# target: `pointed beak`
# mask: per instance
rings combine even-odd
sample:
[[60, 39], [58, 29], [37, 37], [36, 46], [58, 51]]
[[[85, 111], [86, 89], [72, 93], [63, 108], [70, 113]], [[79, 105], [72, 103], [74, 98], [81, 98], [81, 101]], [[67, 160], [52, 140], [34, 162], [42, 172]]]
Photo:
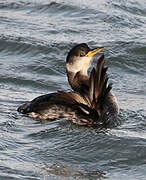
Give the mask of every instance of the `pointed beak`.
[[86, 57], [92, 57], [98, 53], [103, 49], [103, 47], [99, 47], [90, 51], [86, 54]]

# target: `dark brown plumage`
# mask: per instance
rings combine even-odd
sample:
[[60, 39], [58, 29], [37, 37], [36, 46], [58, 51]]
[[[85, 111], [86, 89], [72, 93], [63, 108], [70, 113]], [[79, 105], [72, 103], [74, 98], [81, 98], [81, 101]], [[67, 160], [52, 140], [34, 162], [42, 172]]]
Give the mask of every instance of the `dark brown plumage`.
[[[79, 57], [81, 51], [85, 48], [84, 54], [85, 57], [90, 51], [84, 43], [83, 46], [81, 44], [74, 48], [76, 54], [72, 49], [67, 58], [67, 65], [69, 63], [67, 71], [69, 81], [74, 91], [69, 92], [59, 91], [55, 93], [45, 95], [38, 97], [31, 101], [19, 107], [18, 111], [29, 116], [33, 118], [37, 118], [47, 120], [52, 120], [63, 119], [70, 120], [77, 124], [81, 125], [94, 126], [92, 125], [100, 126], [104, 126], [108, 125], [115, 120], [119, 112], [118, 107], [115, 96], [111, 93], [112, 85], [108, 84], [107, 67], [104, 67], [105, 63], [104, 55], [100, 56], [97, 63], [96, 70], [94, 67], [92, 70], [89, 77], [82, 70], [76, 71], [76, 68], [73, 69], [73, 72], [71, 72], [71, 64], [73, 67], [74, 61], [77, 61], [76, 56]], [[68, 58], [71, 57], [71, 62]], [[76, 49], [77, 47], [81, 50]], [[72, 81], [69, 79], [73, 78]], [[87, 70], [89, 68], [85, 67]], [[86, 59], [89, 60], [91, 59]]]

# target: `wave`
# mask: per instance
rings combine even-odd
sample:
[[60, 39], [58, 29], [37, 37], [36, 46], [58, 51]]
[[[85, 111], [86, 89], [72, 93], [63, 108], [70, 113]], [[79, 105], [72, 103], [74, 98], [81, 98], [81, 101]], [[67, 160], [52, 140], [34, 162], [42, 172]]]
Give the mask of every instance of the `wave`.
[[135, 16], [137, 15], [144, 16], [146, 15], [145, 8], [146, 7], [142, 5], [144, 5], [143, 2], [138, 1], [134, 1], [134, 4], [132, 0], [131, 1], [127, 1], [126, 4], [124, 1], [124, 4], [121, 0], [122, 3], [114, 2], [113, 1], [111, 5], [113, 9], [117, 9], [123, 12], [127, 12]]
[[35, 56], [41, 53], [44, 54], [52, 53], [59, 54], [61, 50], [65, 49], [66, 45], [67, 47], [66, 43], [60, 42], [61, 43], [52, 42], [51, 44], [47, 44], [49, 43], [42, 40], [43, 41], [36, 40], [38, 39], [28, 37], [28, 38], [23, 37], [19, 37], [11, 36], [0, 35], [0, 52], [11, 52], [17, 54], [29, 54], [31, 56], [35, 55]]
[[0, 2], [0, 9], [11, 9], [12, 11], [12, 9], [16, 10], [24, 8], [27, 6], [29, 6], [31, 3], [23, 1], [15, 2], [17, 1], [4, 1]]
[[47, 12], [52, 13], [56, 13], [54, 14], [69, 11], [71, 13], [80, 9], [79, 8], [78, 6], [75, 6], [63, 3], [58, 3], [54, 1], [51, 2], [46, 4], [42, 4], [41, 2], [41, 4], [37, 4], [32, 7], [32, 11], [30, 12], [45, 13]]

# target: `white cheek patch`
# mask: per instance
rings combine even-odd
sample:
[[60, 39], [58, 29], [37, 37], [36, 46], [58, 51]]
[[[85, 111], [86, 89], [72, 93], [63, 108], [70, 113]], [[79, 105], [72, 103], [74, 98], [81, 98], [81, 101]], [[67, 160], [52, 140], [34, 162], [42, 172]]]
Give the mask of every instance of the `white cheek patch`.
[[75, 61], [72, 63], [67, 63], [66, 66], [67, 70], [71, 72], [76, 73], [80, 71], [84, 73], [85, 74], [87, 74], [87, 71], [90, 66], [92, 61], [92, 57], [77, 57]]

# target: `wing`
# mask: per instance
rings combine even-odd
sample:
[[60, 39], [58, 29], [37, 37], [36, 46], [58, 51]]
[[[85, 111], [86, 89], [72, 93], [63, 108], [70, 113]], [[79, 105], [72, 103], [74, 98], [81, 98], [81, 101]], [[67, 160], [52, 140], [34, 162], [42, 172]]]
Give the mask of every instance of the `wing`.
[[[58, 110], [55, 105], [60, 105], [57, 107], [62, 107], [66, 108], [67, 107], [71, 107], [72, 110], [78, 113], [79, 111], [79, 116], [80, 118], [83, 114], [83, 117], [93, 119], [94, 122], [97, 123], [99, 122], [99, 119], [102, 113], [104, 102], [104, 100], [110, 91], [112, 87], [111, 83], [110, 85], [107, 84], [108, 80], [107, 71], [107, 67], [104, 67], [105, 63], [104, 55], [102, 55], [99, 59], [97, 63], [96, 70], [94, 67], [92, 70], [89, 79], [88, 83], [89, 85], [87, 94], [81, 91], [79, 92], [74, 91], [72, 92], [57, 91], [59, 92], [44, 95], [40, 96], [29, 102], [23, 105], [18, 108], [18, 111], [24, 114], [34, 113], [35, 116], [38, 117], [42, 118], [42, 114], [44, 114], [44, 119], [49, 116], [53, 113], [54, 109], [50, 109], [55, 107]], [[56, 115], [55, 113], [54, 118]]]
[[88, 108], [88, 101], [77, 92], [70, 92], [58, 91], [57, 93], [53, 93], [40, 96], [31, 101], [26, 103], [22, 105], [17, 109], [19, 113], [20, 112], [24, 114], [27, 114], [32, 112], [39, 113], [49, 110], [54, 105], [59, 105], [67, 107], [72, 107], [74, 109], [82, 109], [79, 105], [79, 104], [83, 104], [87, 106]]
[[100, 115], [101, 113], [104, 101], [105, 98], [112, 88], [112, 84], [107, 85], [108, 80], [107, 69], [109, 68], [105, 67], [104, 68], [105, 62], [104, 55], [102, 55], [98, 60], [97, 64], [96, 69], [94, 68], [92, 69], [89, 80], [89, 96], [91, 104], [91, 108], [95, 109], [98, 113]]
[[89, 87], [88, 94], [80, 93], [80, 96], [83, 96], [85, 100], [86, 103], [78, 103], [78, 106], [80, 106], [82, 110], [88, 114], [89, 114], [90, 117], [95, 119], [96, 121], [100, 117], [103, 109], [104, 101], [107, 95], [110, 91], [112, 88], [112, 84], [107, 84], [108, 80], [107, 70], [108, 68], [104, 66], [105, 64], [104, 54], [103, 56], [102, 54], [98, 60], [96, 68], [97, 69], [93, 68], [92, 70], [89, 79]]
[[98, 60], [96, 68], [97, 69], [93, 68], [92, 70], [89, 79], [89, 83], [88, 81], [89, 86], [88, 93], [83, 92], [85, 91], [75, 92], [66, 92], [60, 91], [58, 92], [59, 96], [59, 99], [67, 104], [71, 104], [75, 106], [76, 108], [81, 110], [84, 115], [88, 116], [88, 117], [93, 119], [98, 120], [102, 113], [104, 102], [105, 99], [112, 88], [112, 84], [107, 84], [108, 82], [107, 67], [105, 67], [105, 62], [104, 55], [102, 55]]

